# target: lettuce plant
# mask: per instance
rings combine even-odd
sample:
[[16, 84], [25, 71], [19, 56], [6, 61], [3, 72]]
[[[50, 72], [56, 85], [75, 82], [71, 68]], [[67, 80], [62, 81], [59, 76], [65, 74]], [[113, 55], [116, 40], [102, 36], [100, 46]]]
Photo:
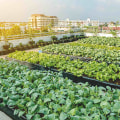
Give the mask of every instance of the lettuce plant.
[[47, 71], [29, 70], [26, 66], [22, 66], [15, 62], [10, 62], [0, 59], [0, 107], [7, 106], [14, 110], [14, 114], [19, 116], [24, 116], [28, 120], [85, 120], [83, 119], [92, 120], [115, 120], [119, 119], [120, 113], [120, 101], [119, 103], [120, 90], [118, 89], [111, 89], [111, 87], [104, 88], [104, 87], [91, 86], [87, 83], [79, 83], [77, 84], [68, 79], [64, 79], [61, 74], [62, 73], [58, 73]]
[[48, 54], [42, 53], [40, 54], [36, 52], [19, 52], [21, 51], [9, 54], [9, 58], [10, 57], [23, 61], [25, 61], [36, 64], [39, 64], [46, 67], [52, 67], [58, 69], [60, 71], [65, 71], [71, 73], [76, 76], [80, 77], [82, 76], [86, 76], [92, 78], [94, 78], [101, 81], [106, 81], [108, 82], [112, 80], [113, 82], [120, 79], [120, 69], [119, 65], [113, 64], [109, 64], [109, 65], [105, 62], [99, 63], [95, 61], [85, 62], [78, 60], [73, 60], [71, 61], [69, 57], [66, 57], [58, 55]]

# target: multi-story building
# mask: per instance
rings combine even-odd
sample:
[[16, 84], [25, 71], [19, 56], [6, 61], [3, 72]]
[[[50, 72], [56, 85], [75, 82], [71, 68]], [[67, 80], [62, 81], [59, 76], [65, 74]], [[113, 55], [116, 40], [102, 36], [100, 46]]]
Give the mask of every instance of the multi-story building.
[[28, 22], [0, 22], [0, 29], [10, 29], [15, 25], [20, 26], [21, 31], [24, 33], [26, 28], [27, 30], [28, 28]]
[[99, 26], [99, 20], [90, 20], [90, 18], [86, 19], [88, 20], [70, 20], [68, 19], [64, 20], [60, 20], [58, 21], [58, 25], [54, 27], [54, 30], [57, 31], [67, 31], [71, 29], [71, 30], [75, 31], [79, 30], [79, 29], [84, 27], [85, 26]]
[[86, 20], [68, 20], [70, 19], [62, 20], [57, 20], [59, 19], [55, 16], [47, 16], [43, 14], [32, 14], [30, 18], [29, 19], [29, 27], [33, 28], [34, 29], [41, 29], [44, 25], [44, 27], [48, 26], [48, 28], [51, 23], [51, 27], [53, 27], [52, 29], [55, 31], [67, 31], [71, 29], [74, 29], [75, 31], [79, 29], [84, 27], [85, 26], [99, 26], [99, 21], [97, 20], [90, 20], [90, 18], [89, 18]]
[[30, 18], [29, 19], [29, 27], [36, 29], [39, 29], [44, 26], [48, 26], [50, 23], [52, 27], [57, 25], [58, 23], [58, 18], [55, 16], [46, 16], [43, 14], [32, 14]]
[[90, 20], [90, 18], [86, 19], [88, 20], [70, 20], [68, 19], [64, 20], [60, 20], [58, 23], [58, 25], [62, 27], [62, 26], [66, 27], [71, 26], [72, 27], [85, 26], [99, 26], [99, 21], [97, 20]]

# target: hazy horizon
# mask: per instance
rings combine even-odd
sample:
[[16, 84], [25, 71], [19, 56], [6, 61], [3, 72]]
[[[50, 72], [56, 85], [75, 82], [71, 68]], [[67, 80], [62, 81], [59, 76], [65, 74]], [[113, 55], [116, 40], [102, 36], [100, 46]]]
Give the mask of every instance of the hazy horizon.
[[119, 21], [119, 10], [120, 0], [90, 0], [92, 1], [86, 0], [64, 0], [65, 1], [59, 0], [20, 0], [21, 1], [15, 0], [0, 0], [0, 22], [28, 22], [28, 18], [32, 15], [30, 14], [44, 14], [50, 16], [56, 16], [61, 20], [67, 19], [68, 18], [71, 20], [85, 20], [88, 18], [90, 18], [92, 20], [98, 20], [102, 22]]

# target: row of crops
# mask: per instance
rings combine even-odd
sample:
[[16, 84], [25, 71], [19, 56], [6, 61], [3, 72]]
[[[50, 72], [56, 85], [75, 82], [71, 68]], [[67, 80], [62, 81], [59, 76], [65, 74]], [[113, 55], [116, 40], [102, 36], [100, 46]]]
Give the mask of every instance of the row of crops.
[[120, 76], [120, 69], [119, 65], [112, 64], [108, 64], [105, 62], [99, 63], [95, 61], [85, 62], [78, 60], [71, 60], [69, 59], [71, 58], [58, 55], [55, 55], [43, 53], [39, 54], [38, 52], [33, 52], [17, 51], [17, 52], [9, 54], [9, 57], [12, 58], [22, 61], [25, 61], [36, 64], [39, 64], [46, 67], [51, 67], [55, 68], [60, 71], [65, 71], [71, 73], [76, 76], [80, 77], [81, 76], [87, 76], [91, 78], [94, 78], [101, 81], [106, 81], [111, 82], [111, 81], [117, 84], [119, 84]]
[[76, 42], [74, 42], [66, 44], [62, 44], [56, 45], [55, 44], [51, 45], [41, 48], [41, 50], [45, 52], [52, 53], [63, 54], [76, 56], [83, 57], [90, 58], [90, 59], [98, 61], [103, 62], [103, 61], [109, 63], [120, 63], [120, 38], [112, 38], [96, 37], [92, 37], [88, 38], [79, 40]]
[[119, 120], [120, 116], [120, 90], [118, 89], [112, 89], [109, 87], [105, 88], [103, 87], [91, 86], [87, 83], [83, 84], [84, 83], [79, 83], [77, 84], [66, 78], [66, 79], [63, 78], [61, 73], [54, 73], [50, 71], [46, 71], [30, 70], [26, 67], [19, 64], [15, 62], [9, 62], [2, 59], [0, 59], [0, 106], [8, 106], [8, 107], [13, 109], [15, 114], [19, 116], [23, 116], [28, 120]]
[[107, 37], [90, 37], [86, 39], [82, 39], [81, 43], [94, 44], [100, 45], [104, 45], [113, 46], [120, 47], [120, 38], [119, 37], [115, 38], [111, 37], [105, 38]]
[[[54, 45], [56, 44], [48, 45], [39, 49], [46, 53], [33, 52], [17, 51], [8, 55], [7, 59], [12, 60], [19, 60], [19, 63], [25, 63], [31, 66], [42, 66], [47, 68], [51, 68], [46, 71], [45, 70], [31, 70], [27, 67], [19, 64], [15, 62], [10, 62], [0, 59], [0, 108], [7, 106], [13, 110], [15, 115], [20, 116], [18, 117], [24, 116], [24, 119], [31, 120], [120, 120], [120, 90], [109, 87], [108, 86], [105, 88], [101, 86], [98, 87], [97, 85], [93, 86], [83, 81], [85, 77], [91, 78], [98, 80], [102, 82], [112, 83], [116, 86], [116, 84], [120, 85], [120, 65], [118, 64], [120, 61], [120, 38], [91, 37], [88, 38], [79, 40], [75, 42], [60, 44]], [[74, 76], [72, 80], [64, 77], [63, 73], [67, 74], [68, 72]], [[78, 59], [79, 57], [83, 57], [87, 59], [91, 59], [91, 61], [85, 61]], [[75, 78], [79, 79], [77, 84], [73, 82]], [[71, 55], [76, 58], [72, 60]], [[52, 72], [52, 69], [56, 70], [57, 72]], [[20, 62], [24, 60], [26, 62]], [[80, 81], [84, 83], [79, 82]]]

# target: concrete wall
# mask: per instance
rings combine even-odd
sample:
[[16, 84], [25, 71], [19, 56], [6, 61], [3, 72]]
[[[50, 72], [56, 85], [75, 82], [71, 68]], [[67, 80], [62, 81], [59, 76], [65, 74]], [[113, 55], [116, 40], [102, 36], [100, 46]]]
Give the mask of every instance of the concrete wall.
[[[12, 40], [8, 41], [13, 44], [13, 48], [14, 47], [17, 45], [19, 45], [19, 43], [26, 44], [29, 42], [29, 38], [24, 39]], [[36, 37], [32, 39], [36, 42], [38, 42], [39, 40], [50, 41], [51, 41], [51, 36], [43, 36], [41, 37]], [[55, 36], [59, 39], [63, 37], [64, 36], [68, 36], [68, 37], [72, 35], [80, 35], [80, 33], [70, 33], [72, 34], [68, 33], [70, 34], [60, 34]], [[113, 35], [112, 34], [98, 33], [97, 36], [102, 36], [109, 37], [113, 37]], [[0, 41], [0, 51], [4, 50], [3, 49], [3, 47], [2, 46], [6, 43], [4, 41]], [[85, 33], [86, 36], [94, 36], [94, 33]], [[120, 34], [118, 34], [118, 37], [120, 37]]]
[[[24, 39], [12, 40], [9, 40], [9, 42], [13, 44], [13, 47], [16, 47], [14, 46], [21, 44], [19, 43], [26, 44], [28, 43], [30, 39], [28, 38]], [[37, 43], [39, 40], [50, 41], [51, 41], [51, 36], [43, 36], [41, 37], [36, 37], [32, 39]], [[72, 35], [80, 35], [80, 33], [74, 33], [70, 34], [60, 34], [55, 36], [59, 39], [63, 37], [64, 36], [68, 36], [68, 37]], [[0, 41], [0, 51], [4, 50], [3, 49], [3, 47], [2, 46], [6, 43], [4, 41]]]
[[[111, 34], [99, 33], [98, 32], [97, 36], [101, 36], [108, 37], [113, 37], [113, 35]], [[94, 33], [85, 33], [86, 36], [94, 36]], [[120, 34], [118, 34], [118, 37], [120, 37]]]

